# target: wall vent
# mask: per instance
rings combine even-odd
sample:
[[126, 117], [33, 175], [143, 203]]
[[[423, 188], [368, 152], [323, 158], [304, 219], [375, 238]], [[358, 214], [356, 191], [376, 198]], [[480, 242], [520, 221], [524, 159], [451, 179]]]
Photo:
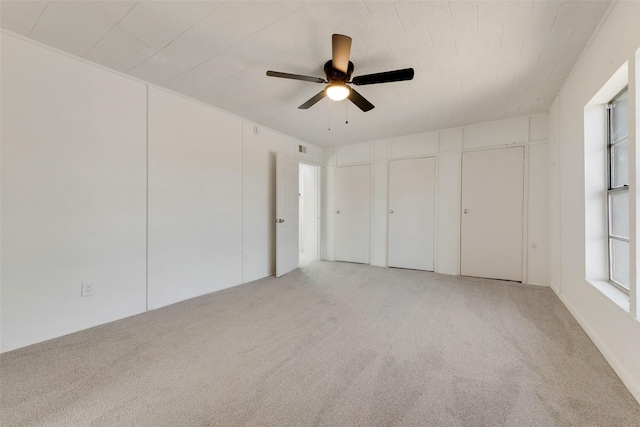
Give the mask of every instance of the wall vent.
[[299, 145], [298, 147], [298, 151], [301, 153], [305, 153], [305, 155], [307, 151], [307, 147], [305, 146]]

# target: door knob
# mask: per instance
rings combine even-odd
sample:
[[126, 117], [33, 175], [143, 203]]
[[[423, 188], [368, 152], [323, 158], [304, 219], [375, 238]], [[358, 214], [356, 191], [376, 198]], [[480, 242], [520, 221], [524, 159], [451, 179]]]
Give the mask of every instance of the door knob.
[[391, 215], [392, 214], [395, 212], [392, 210], [389, 211]]
[[339, 214], [340, 214], [340, 210], [337, 210], [336, 213]]
[[465, 214], [467, 214], [469, 212], [468, 209], [464, 209], [463, 212]]
[[281, 223], [285, 222], [285, 220], [280, 218], [279, 218], [274, 221], [277, 223]]

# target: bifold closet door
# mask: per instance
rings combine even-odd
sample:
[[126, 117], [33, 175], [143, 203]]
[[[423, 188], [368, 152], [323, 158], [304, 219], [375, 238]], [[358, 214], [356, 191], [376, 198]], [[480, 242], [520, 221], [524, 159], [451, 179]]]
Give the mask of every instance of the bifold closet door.
[[389, 242], [388, 263], [390, 267], [395, 267], [434, 271], [435, 199], [435, 158], [419, 158], [418, 159], [394, 160], [389, 162]]
[[370, 165], [359, 165], [359, 166], [337, 167], [335, 171], [335, 260], [369, 264], [370, 184]]
[[463, 153], [462, 179], [461, 274], [467, 276], [522, 281], [523, 190], [524, 178], [524, 147], [509, 148]]

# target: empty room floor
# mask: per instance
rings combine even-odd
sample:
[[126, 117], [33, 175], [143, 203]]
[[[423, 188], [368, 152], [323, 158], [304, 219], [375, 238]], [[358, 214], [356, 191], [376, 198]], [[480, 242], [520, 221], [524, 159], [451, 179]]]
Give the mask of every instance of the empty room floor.
[[531, 426], [640, 426], [640, 408], [600, 353], [550, 289], [489, 280], [455, 277], [426, 272], [317, 261], [278, 279], [272, 277], [3, 354], [0, 364], [2, 426], [195, 426], [218, 425], [303, 426], [310, 425]]

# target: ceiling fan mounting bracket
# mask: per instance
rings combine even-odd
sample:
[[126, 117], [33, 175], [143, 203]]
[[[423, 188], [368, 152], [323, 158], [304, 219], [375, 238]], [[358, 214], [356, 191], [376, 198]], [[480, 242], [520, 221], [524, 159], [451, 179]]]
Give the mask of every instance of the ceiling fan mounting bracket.
[[350, 60], [348, 64], [347, 73], [344, 73], [338, 70], [333, 67], [333, 62], [334, 61], [330, 60], [325, 63], [324, 67], [324, 71], [326, 76], [326, 80], [330, 83], [338, 82], [345, 83], [349, 82], [354, 69], [354, 65]]

